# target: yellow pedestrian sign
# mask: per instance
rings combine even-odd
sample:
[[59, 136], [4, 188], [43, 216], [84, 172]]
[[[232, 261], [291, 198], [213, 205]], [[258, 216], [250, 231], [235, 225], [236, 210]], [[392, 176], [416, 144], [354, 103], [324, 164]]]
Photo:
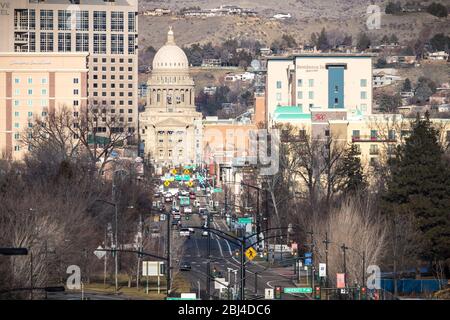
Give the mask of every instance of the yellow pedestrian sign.
[[257, 254], [256, 250], [252, 247], [251, 247], [247, 249], [245, 253], [246, 257], [251, 261], [255, 258]]
[[191, 181], [187, 182], [187, 185], [190, 187], [194, 186], [193, 185], [193, 183], [194, 182]]
[[172, 169], [171, 172], [174, 176], [175, 175], [178, 173], [176, 169]]
[[186, 169], [185, 168], [184, 173], [185, 175], [189, 175], [190, 174], [190, 170]]
[[168, 187], [170, 186], [170, 181], [165, 181], [164, 184], [167, 188]]

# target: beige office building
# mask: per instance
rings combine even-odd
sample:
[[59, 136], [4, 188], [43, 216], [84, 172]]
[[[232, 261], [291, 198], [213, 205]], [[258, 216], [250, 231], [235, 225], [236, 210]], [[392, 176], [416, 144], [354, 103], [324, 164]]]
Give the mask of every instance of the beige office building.
[[0, 0], [0, 29], [2, 33], [0, 40], [0, 52], [45, 53], [89, 53], [89, 61], [88, 96], [89, 102], [98, 113], [105, 113], [103, 117], [99, 117], [99, 133], [106, 129], [107, 116], [119, 119], [118, 126], [132, 132], [137, 128], [138, 96], [138, 0]]
[[49, 112], [63, 106], [72, 107], [75, 119], [78, 115], [78, 108], [87, 104], [87, 53], [0, 53], [0, 158], [5, 158], [17, 160], [22, 159], [28, 148], [22, 141], [23, 135], [27, 129], [33, 126], [36, 118], [45, 118]]

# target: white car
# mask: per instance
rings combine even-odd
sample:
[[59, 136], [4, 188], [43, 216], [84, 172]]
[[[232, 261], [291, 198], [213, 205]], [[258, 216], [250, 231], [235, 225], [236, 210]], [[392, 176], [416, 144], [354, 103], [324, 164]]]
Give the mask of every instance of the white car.
[[184, 213], [192, 213], [192, 208], [190, 207], [185, 207], [184, 209]]
[[208, 230], [207, 232], [206, 230], [202, 232], [202, 236], [208, 236]]
[[185, 237], [190, 237], [190, 235], [191, 233], [189, 229], [185, 228], [184, 228], [180, 230], [180, 236]]

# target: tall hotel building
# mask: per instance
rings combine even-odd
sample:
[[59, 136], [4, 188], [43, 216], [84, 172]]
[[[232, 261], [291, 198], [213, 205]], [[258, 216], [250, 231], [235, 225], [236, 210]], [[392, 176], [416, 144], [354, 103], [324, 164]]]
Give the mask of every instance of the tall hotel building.
[[[28, 53], [37, 58], [44, 56], [51, 59], [56, 52], [61, 57], [67, 56], [67, 64], [59, 63], [59, 67], [69, 68], [74, 54], [86, 54], [88, 71], [86, 83], [87, 89], [87, 97], [86, 102], [93, 106], [93, 112], [98, 113], [98, 132], [106, 131], [107, 117], [113, 117], [119, 124], [117, 130], [127, 130], [133, 133], [137, 128], [138, 114], [138, 0], [0, 0], [0, 53], [18, 53], [17, 57], [24, 56]], [[4, 95], [6, 88], [0, 88], [0, 95]], [[12, 66], [8, 66], [9, 72], [14, 72]], [[75, 105], [82, 102], [74, 98]], [[1, 115], [0, 122], [6, 121]]]

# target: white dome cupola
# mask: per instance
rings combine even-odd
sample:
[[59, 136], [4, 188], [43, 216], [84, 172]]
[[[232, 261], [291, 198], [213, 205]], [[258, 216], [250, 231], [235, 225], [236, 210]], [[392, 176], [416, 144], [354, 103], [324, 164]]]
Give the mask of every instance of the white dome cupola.
[[159, 49], [154, 58], [153, 63], [153, 70], [187, 70], [189, 67], [188, 59], [186, 55], [182, 49], [176, 45], [175, 41], [174, 32], [170, 26], [168, 33], [167, 41], [165, 45]]

